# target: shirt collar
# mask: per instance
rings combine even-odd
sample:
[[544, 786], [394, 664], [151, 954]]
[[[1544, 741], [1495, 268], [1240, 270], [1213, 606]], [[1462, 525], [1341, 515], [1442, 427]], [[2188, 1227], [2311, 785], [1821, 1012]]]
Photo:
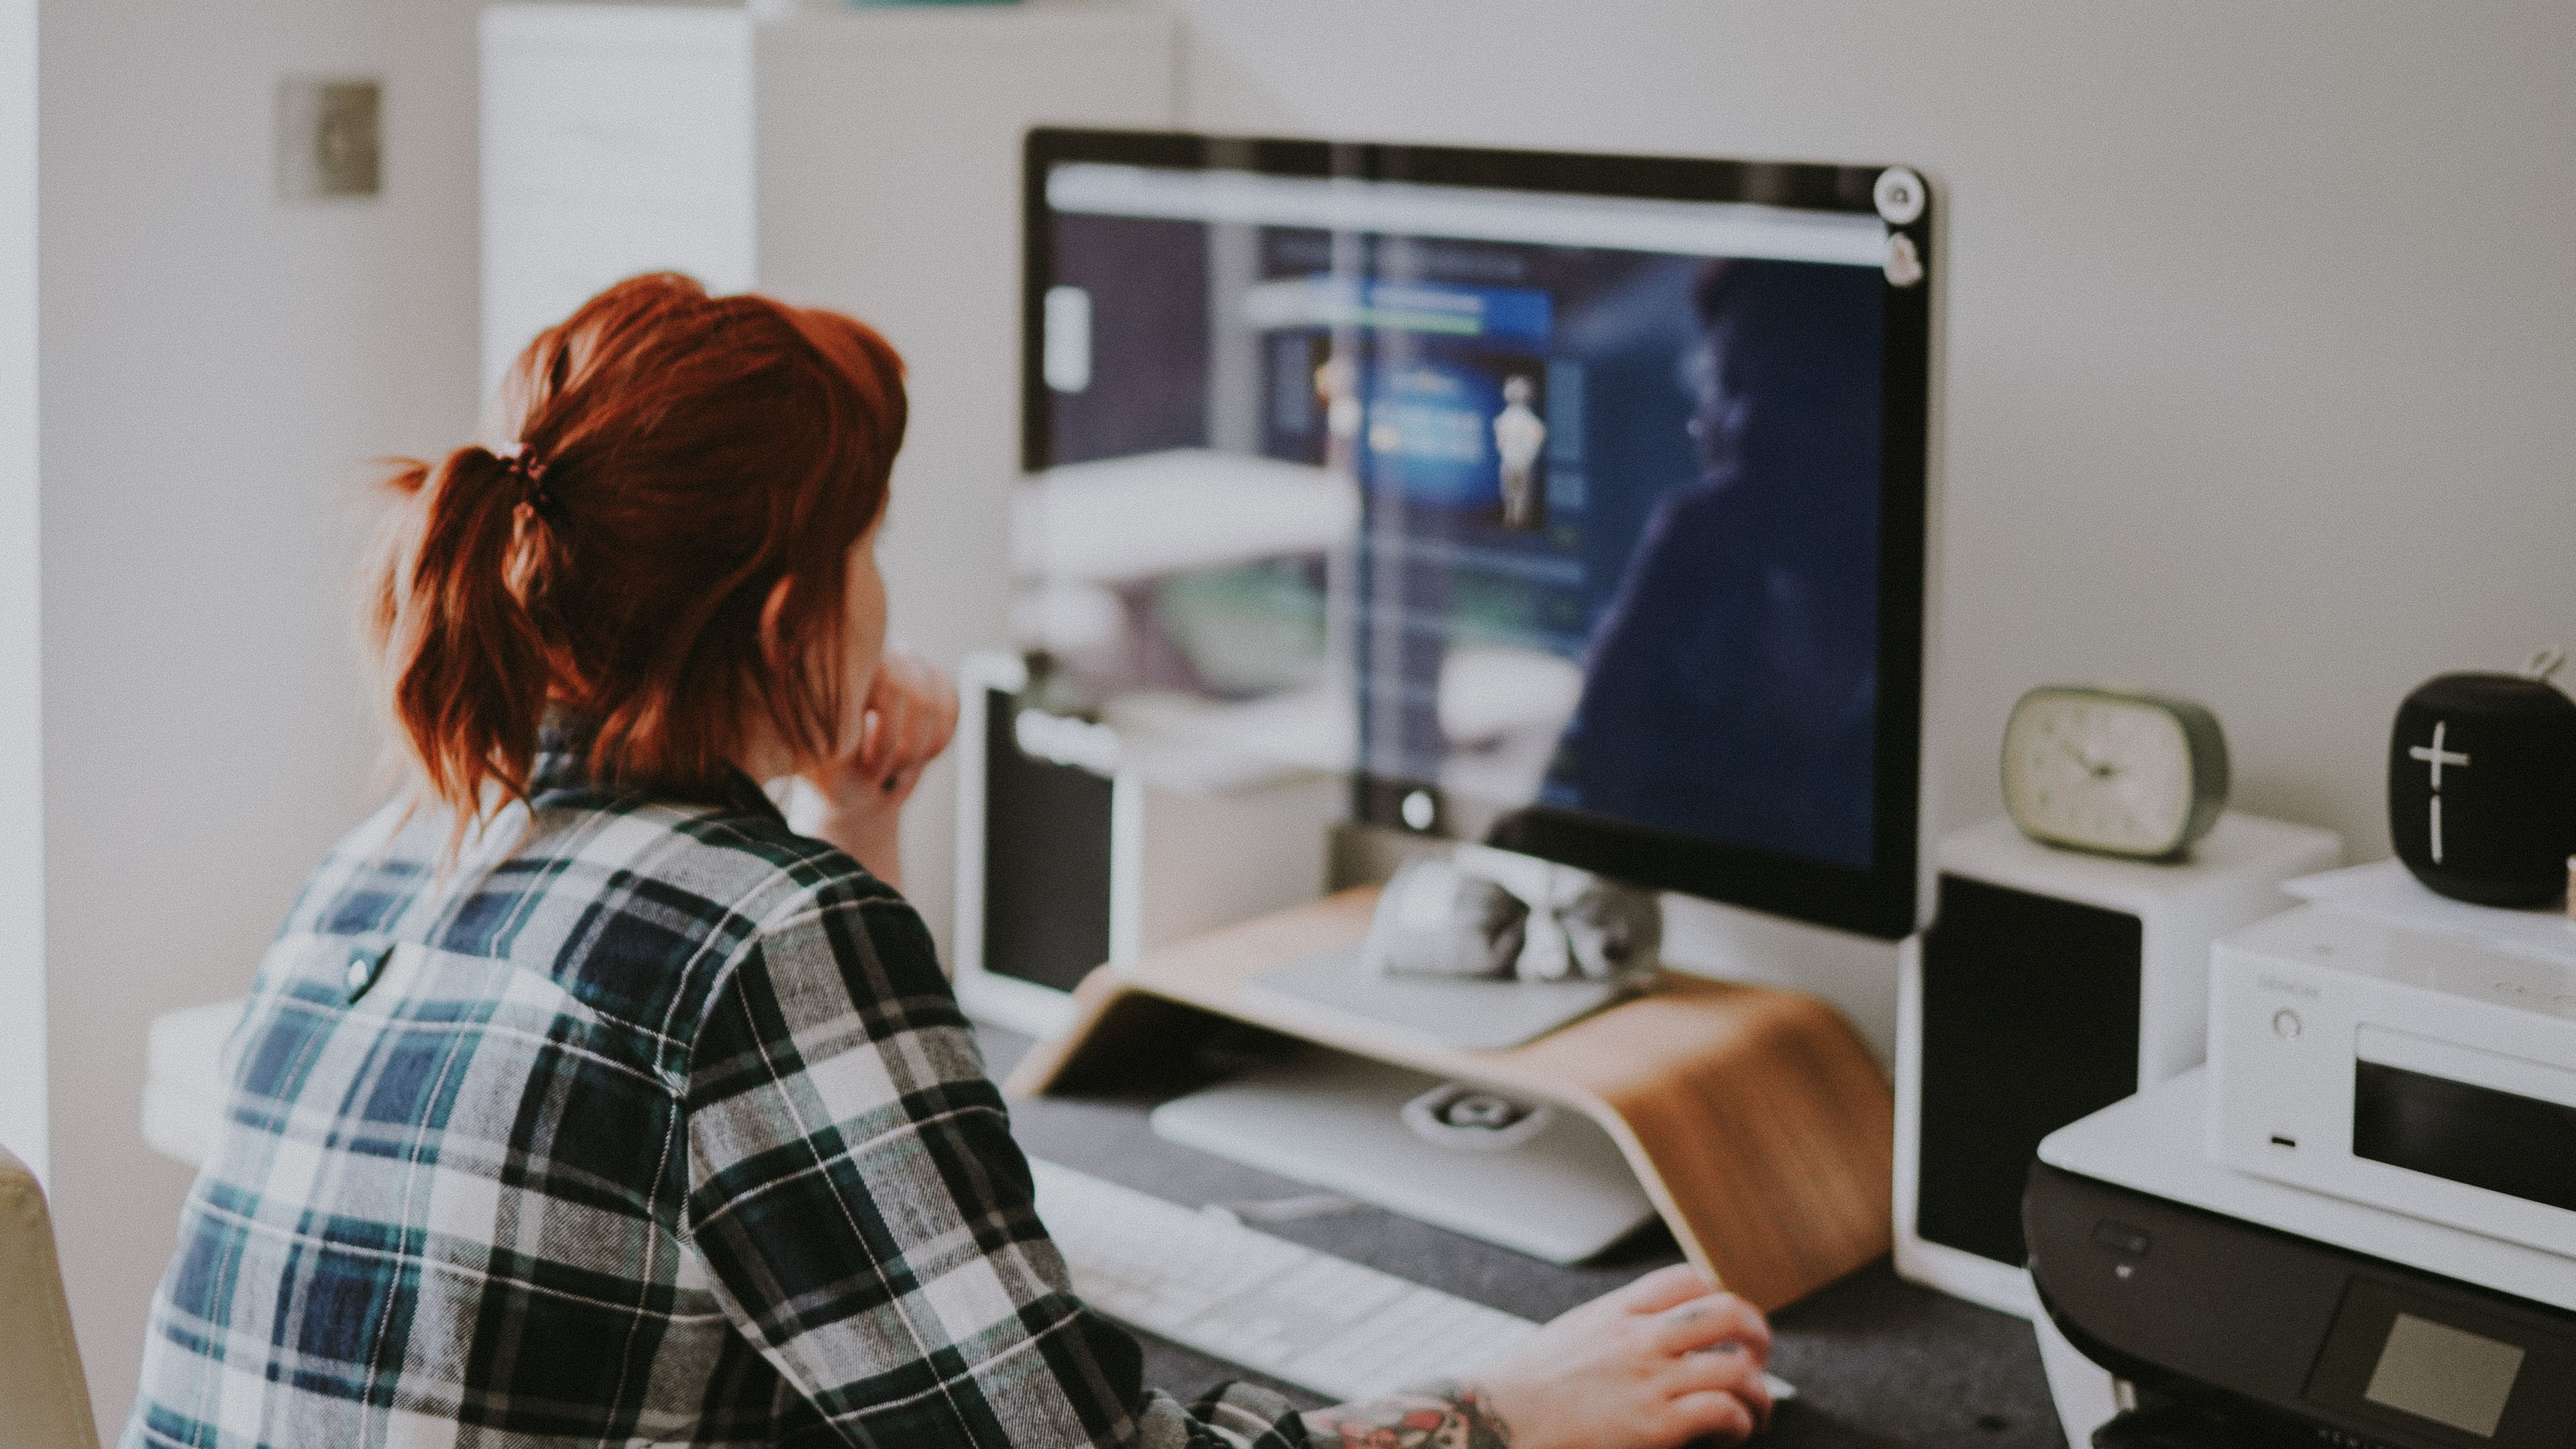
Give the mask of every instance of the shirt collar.
[[[625, 788], [602, 783], [591, 772], [588, 758], [597, 722], [560, 709], [549, 709], [540, 729], [536, 752], [530, 763], [528, 794], [533, 803], [555, 792]], [[784, 825], [784, 815], [762, 787], [740, 768], [728, 765], [709, 793], [683, 795], [667, 791], [635, 791], [663, 795], [693, 803], [717, 805], [738, 813], [766, 817]]]

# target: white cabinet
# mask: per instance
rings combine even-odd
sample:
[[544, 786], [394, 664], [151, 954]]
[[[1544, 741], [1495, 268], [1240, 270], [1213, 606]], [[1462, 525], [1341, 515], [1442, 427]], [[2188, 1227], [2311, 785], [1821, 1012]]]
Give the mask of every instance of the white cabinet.
[[527, 341], [609, 283], [642, 272], [667, 269], [687, 272], [720, 292], [754, 285], [751, 28], [739, 10], [561, 4], [499, 7], [484, 12], [481, 37], [482, 381], [487, 393]]

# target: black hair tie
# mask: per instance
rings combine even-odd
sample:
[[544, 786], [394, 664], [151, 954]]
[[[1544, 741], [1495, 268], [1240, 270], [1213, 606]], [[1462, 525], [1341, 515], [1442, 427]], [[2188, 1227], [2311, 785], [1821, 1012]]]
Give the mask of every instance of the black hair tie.
[[556, 498], [545, 480], [549, 465], [531, 446], [522, 444], [516, 453], [507, 459], [506, 472], [518, 480], [522, 491], [521, 503], [551, 522]]

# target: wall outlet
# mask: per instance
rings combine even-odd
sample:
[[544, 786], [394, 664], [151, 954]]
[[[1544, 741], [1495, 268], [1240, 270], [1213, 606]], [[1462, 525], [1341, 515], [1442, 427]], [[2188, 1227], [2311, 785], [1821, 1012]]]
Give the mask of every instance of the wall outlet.
[[286, 77], [278, 88], [278, 185], [284, 200], [304, 200], [372, 197], [380, 194], [382, 183], [382, 80], [371, 77]]

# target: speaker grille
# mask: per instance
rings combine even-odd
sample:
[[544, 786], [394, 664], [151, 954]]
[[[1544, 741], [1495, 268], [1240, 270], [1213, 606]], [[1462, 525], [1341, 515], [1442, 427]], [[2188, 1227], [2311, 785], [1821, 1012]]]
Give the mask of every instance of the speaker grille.
[[983, 969], [1068, 992], [1109, 955], [1112, 782], [1087, 770], [1032, 757], [1019, 750], [1015, 728], [1017, 698], [996, 689], [985, 698], [986, 778]]
[[2142, 929], [2136, 916], [1943, 874], [1936, 921], [1924, 940], [1917, 1236], [2017, 1267], [2027, 1261], [2019, 1205], [2039, 1141], [2050, 1132], [2134, 1093], [2138, 1078]]

